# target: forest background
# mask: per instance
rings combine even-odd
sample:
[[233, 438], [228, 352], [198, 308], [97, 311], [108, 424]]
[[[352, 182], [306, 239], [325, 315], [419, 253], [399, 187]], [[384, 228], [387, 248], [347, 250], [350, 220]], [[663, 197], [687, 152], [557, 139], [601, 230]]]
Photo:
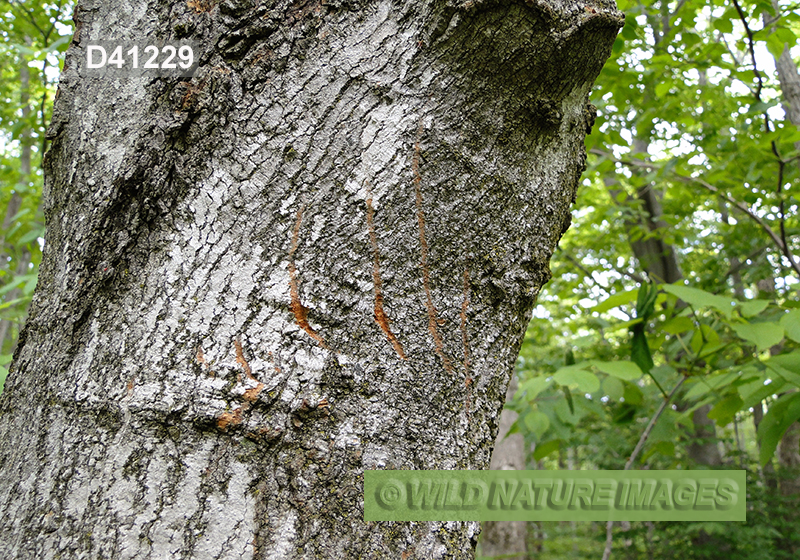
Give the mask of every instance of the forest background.
[[[627, 19], [590, 97], [599, 114], [587, 144], [589, 163], [573, 214], [573, 221], [551, 263], [553, 278], [541, 294], [518, 361], [518, 391], [506, 409], [518, 415], [509, 437], [524, 438], [526, 469], [746, 469], [748, 473], [748, 521], [743, 523], [626, 523], [612, 528], [590, 523], [529, 523], [525, 558], [600, 558], [607, 548], [615, 558], [793, 559], [800, 557], [800, 256], [800, 147], [799, 2], [782, 0], [651, 1], [617, 0]], [[72, 1], [0, 0], [0, 208], [5, 208], [0, 234], [0, 391], [35, 287], [43, 243], [41, 158], [47, 149], [46, 133], [63, 53], [72, 37]]]

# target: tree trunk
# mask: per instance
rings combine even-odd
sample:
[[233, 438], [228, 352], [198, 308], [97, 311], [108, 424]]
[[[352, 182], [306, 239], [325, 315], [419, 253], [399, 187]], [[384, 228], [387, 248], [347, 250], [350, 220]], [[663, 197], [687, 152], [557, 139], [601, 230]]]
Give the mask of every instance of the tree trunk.
[[[652, 282], [671, 284], [682, 279], [683, 275], [677, 259], [677, 255], [672, 245], [666, 242], [658, 232], [666, 232], [670, 226], [664, 221], [661, 202], [662, 194], [656, 190], [657, 186], [653, 183], [649, 183], [637, 189], [637, 198], [641, 205], [641, 213], [637, 221], [631, 220], [630, 226], [643, 228], [649, 235], [630, 241], [633, 253], [643, 270]], [[634, 153], [648, 154], [649, 141], [638, 138], [634, 140]]]
[[[549, 276], [548, 260], [566, 225], [585, 156], [583, 138], [594, 118], [586, 97], [623, 19], [605, 0], [593, 6], [559, 0], [401, 2], [389, 0], [158, 2], [136, 10], [117, 0], [86, 0], [75, 9], [76, 27], [54, 109], [45, 185], [46, 242], [37, 290], [0, 405], [0, 552], [2, 558], [472, 558], [478, 523], [365, 523], [362, 518], [364, 469], [486, 469], [507, 386], [535, 297]], [[204, 44], [195, 78], [104, 80], [82, 77], [86, 46], [110, 28], [119, 37], [190, 37]]]

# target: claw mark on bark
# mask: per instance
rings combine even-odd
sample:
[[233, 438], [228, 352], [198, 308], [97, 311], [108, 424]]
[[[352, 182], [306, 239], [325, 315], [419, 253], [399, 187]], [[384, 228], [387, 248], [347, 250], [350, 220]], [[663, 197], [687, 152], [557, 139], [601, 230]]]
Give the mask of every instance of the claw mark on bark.
[[257, 381], [253, 375], [250, 367], [244, 356], [241, 341], [241, 339], [238, 335], [234, 342], [236, 353], [236, 361], [243, 369], [248, 379], [252, 380]]
[[420, 149], [420, 139], [423, 128], [422, 120], [420, 119], [412, 160], [413, 181], [416, 199], [416, 211], [419, 229], [421, 252], [421, 264], [423, 275], [423, 283], [426, 296], [426, 304], [428, 315], [428, 327], [435, 344], [436, 352], [442, 361], [446, 372], [453, 373], [450, 361], [444, 353], [442, 340], [438, 330], [439, 321], [436, 310], [433, 304], [430, 286], [430, 278], [428, 262], [428, 247], [425, 235], [425, 225], [421, 187], [421, 177], [419, 169]]
[[294, 314], [297, 324], [324, 348], [328, 348], [324, 340], [310, 325], [307, 318], [308, 308], [302, 305], [299, 294], [299, 283], [297, 279], [297, 275], [294, 256], [298, 246], [299, 233], [302, 219], [303, 207], [301, 206], [297, 212], [297, 217], [293, 233], [291, 247], [289, 253], [290, 290], [291, 300], [290, 308]]
[[248, 379], [256, 382], [256, 386], [248, 389], [244, 392], [243, 397], [244, 401], [252, 402], [256, 401], [260, 393], [264, 390], [266, 386], [260, 382], [252, 375], [252, 371], [244, 356], [240, 337], [237, 337], [234, 341], [236, 352], [236, 361], [243, 368]]
[[194, 9], [195, 13], [205, 13], [211, 11], [215, 5], [211, 1], [207, 0], [187, 0], [186, 4], [190, 8]]
[[467, 415], [469, 415], [471, 400], [472, 379], [470, 373], [470, 353], [467, 329], [467, 312], [470, 301], [469, 299], [470, 295], [469, 268], [464, 269], [463, 280], [463, 299], [461, 313], [461, 326], [462, 342], [464, 353], [465, 385], [467, 389], [466, 410]]
[[405, 360], [406, 358], [401, 344], [390, 328], [390, 321], [384, 310], [383, 305], [382, 283], [380, 273], [379, 250], [377, 242], [377, 237], [374, 226], [374, 209], [372, 205], [372, 199], [369, 193], [366, 200], [367, 212], [367, 221], [370, 238], [374, 256], [373, 273], [373, 280], [375, 297], [374, 312], [374, 317], [376, 322], [384, 332], [397, 353], [401, 359]]
[[242, 422], [242, 413], [249, 408], [249, 404], [245, 403], [242, 407], [237, 408], [231, 412], [223, 413], [217, 420], [217, 425], [220, 430], [227, 431], [228, 426], [236, 426]]
[[197, 362], [206, 370], [209, 376], [214, 377], [215, 375], [214, 371], [212, 371], [208, 362], [205, 358], [203, 350], [201, 345], [198, 345], [196, 357]]
[[260, 394], [266, 387], [263, 383], [258, 382], [256, 386], [250, 388], [245, 391], [242, 398], [248, 402], [255, 402]]

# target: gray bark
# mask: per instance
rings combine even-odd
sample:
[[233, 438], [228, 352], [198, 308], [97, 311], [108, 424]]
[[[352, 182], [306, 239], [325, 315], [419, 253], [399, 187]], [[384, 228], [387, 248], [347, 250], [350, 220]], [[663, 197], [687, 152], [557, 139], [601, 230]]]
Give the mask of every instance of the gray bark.
[[[651, 281], [661, 283], [673, 283], [684, 278], [678, 262], [676, 253], [672, 245], [664, 241], [662, 235], [654, 235], [631, 241], [631, 248], [642, 269], [646, 272]], [[657, 189], [657, 185], [651, 183], [637, 189], [637, 198], [641, 204], [641, 213], [638, 224], [632, 221], [631, 225], [638, 225], [650, 233], [669, 230], [669, 225], [664, 221], [661, 200], [663, 196]], [[636, 138], [634, 142], [634, 152], [647, 154], [649, 144], [647, 140]]]
[[[77, 25], [55, 104], [45, 182], [46, 242], [37, 290], [0, 403], [0, 552], [2, 558], [472, 558], [478, 523], [365, 523], [362, 518], [364, 469], [486, 469], [507, 385], [537, 292], [549, 276], [548, 260], [566, 225], [585, 157], [583, 138], [594, 118], [586, 97], [623, 19], [612, 5], [559, 1], [405, 2], [388, 0], [128, 2], [87, 0], [74, 9]], [[85, 46], [112, 30], [119, 37], [193, 37], [205, 45], [198, 74], [190, 80], [81, 78]]]

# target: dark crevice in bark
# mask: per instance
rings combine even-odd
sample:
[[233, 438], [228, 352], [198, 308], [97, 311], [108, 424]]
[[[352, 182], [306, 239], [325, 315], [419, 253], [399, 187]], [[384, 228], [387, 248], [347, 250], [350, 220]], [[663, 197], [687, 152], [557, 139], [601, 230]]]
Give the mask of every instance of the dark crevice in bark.
[[[458, 3], [370, 1], [175, 2], [148, 7], [146, 20], [106, 0], [86, 0], [76, 12], [82, 34], [73, 41], [54, 114], [47, 167], [47, 240], [37, 296], [0, 405], [0, 550], [4, 557], [110, 557], [129, 549], [139, 559], [161, 558], [173, 541], [184, 556], [226, 558], [472, 557], [477, 523], [368, 524], [361, 521], [361, 474], [369, 468], [486, 468], [497, 427], [498, 413], [536, 294], [550, 275], [547, 262], [563, 230], [584, 161], [587, 94], [623, 19], [613, 8], [591, 15], [559, 2], [479, 2], [470, 11]], [[200, 69], [193, 79], [147, 80], [118, 87], [82, 75], [83, 48], [110, 27], [133, 36], [189, 37], [200, 42]], [[19, 484], [36, 479], [28, 494]]]

